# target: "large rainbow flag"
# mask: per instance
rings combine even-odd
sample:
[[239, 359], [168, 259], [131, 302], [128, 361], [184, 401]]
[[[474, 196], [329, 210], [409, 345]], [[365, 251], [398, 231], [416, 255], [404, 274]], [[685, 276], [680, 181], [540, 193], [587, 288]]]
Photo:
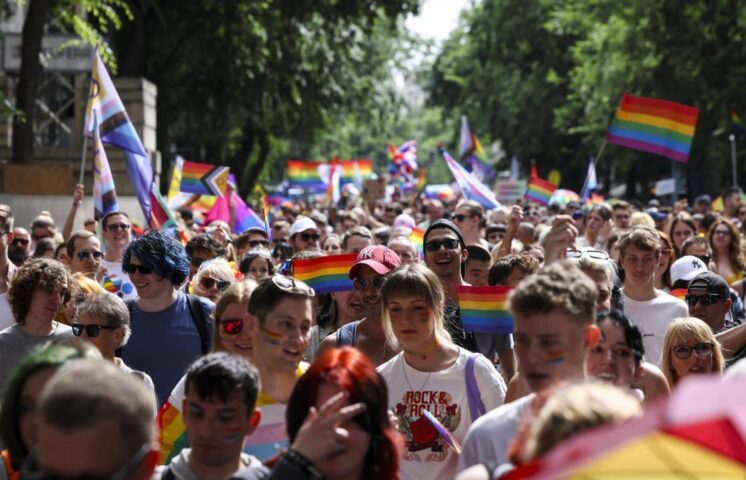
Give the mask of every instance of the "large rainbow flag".
[[625, 92], [609, 129], [606, 140], [609, 143], [660, 155], [679, 162], [687, 162], [698, 119], [699, 109], [670, 101], [650, 98], [632, 96]]
[[349, 272], [356, 260], [357, 254], [342, 254], [340, 255], [325, 256], [312, 259], [296, 260], [293, 261], [293, 274], [294, 278], [303, 281], [315, 290], [317, 294], [344, 291], [349, 291], [353, 289], [352, 281], [349, 278]]
[[[326, 193], [329, 174], [332, 167], [332, 162], [323, 162], [299, 160], [289, 160], [287, 163], [287, 177], [291, 187], [302, 188], [308, 192], [317, 193]], [[337, 165], [341, 167], [340, 180], [340, 185], [344, 185], [349, 183], [360, 184], [372, 175], [372, 161], [368, 159], [361, 159], [357, 160], [341, 160]]]
[[228, 179], [230, 172], [230, 168], [225, 166], [220, 166], [202, 163], [183, 161], [182, 166], [180, 188], [181, 191], [201, 195], [224, 196], [228, 187]]
[[526, 199], [534, 202], [540, 205], [548, 205], [554, 192], [557, 188], [555, 185], [546, 180], [537, 177], [529, 179], [525, 196]]
[[511, 333], [513, 329], [513, 320], [507, 306], [507, 300], [511, 287], [497, 286], [489, 287], [467, 286], [459, 286], [458, 291], [462, 325], [465, 331], [484, 333]]

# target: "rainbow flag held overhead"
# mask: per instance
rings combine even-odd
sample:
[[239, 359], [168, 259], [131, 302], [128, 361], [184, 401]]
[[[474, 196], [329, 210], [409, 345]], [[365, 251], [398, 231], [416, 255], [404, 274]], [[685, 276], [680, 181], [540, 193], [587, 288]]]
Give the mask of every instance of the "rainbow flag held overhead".
[[476, 201], [486, 209], [491, 209], [498, 208], [502, 205], [497, 200], [494, 193], [485, 185], [477, 179], [462, 166], [457, 162], [443, 149], [441, 152], [446, 163], [454, 177], [465, 198]]
[[534, 202], [540, 205], [548, 205], [553, 193], [557, 188], [556, 186], [546, 180], [537, 177], [529, 179], [525, 196], [526, 199]]
[[352, 281], [348, 277], [350, 269], [355, 263], [357, 256], [356, 254], [342, 254], [340, 255], [325, 256], [312, 259], [296, 260], [293, 261], [293, 274], [294, 278], [303, 281], [315, 290], [317, 294], [344, 291], [349, 291], [353, 289]]
[[97, 119], [95, 119], [96, 115], [94, 113], [94, 129], [93, 133], [94, 153], [94, 183], [93, 187], [94, 199], [94, 219], [99, 220], [109, 213], [120, 210], [118, 202], [113, 178], [105, 151], [100, 139]]
[[[287, 176], [290, 186], [303, 189], [309, 193], [324, 193], [326, 192], [332, 166], [332, 162], [323, 162], [299, 160], [289, 160], [287, 163]], [[372, 161], [368, 159], [360, 159], [356, 160], [342, 160], [338, 163], [341, 168], [340, 179], [340, 185], [344, 185], [350, 183], [360, 183], [369, 178], [372, 174]]]
[[651, 98], [632, 96], [625, 92], [609, 129], [606, 140], [608, 143], [643, 151], [663, 156], [679, 162], [687, 162], [698, 119], [699, 109], [670, 101]]
[[458, 291], [462, 325], [465, 331], [481, 333], [511, 333], [513, 329], [513, 320], [507, 306], [507, 300], [511, 287], [496, 286], [490, 287], [466, 286], [459, 286]]
[[180, 190], [184, 192], [203, 195], [209, 195], [222, 197], [226, 192], [230, 171], [229, 167], [200, 163], [184, 161], [182, 166], [181, 177]]
[[423, 247], [424, 245], [424, 231], [416, 227], [412, 229], [409, 237], [410, 241], [416, 246], [421, 257], [424, 253]]

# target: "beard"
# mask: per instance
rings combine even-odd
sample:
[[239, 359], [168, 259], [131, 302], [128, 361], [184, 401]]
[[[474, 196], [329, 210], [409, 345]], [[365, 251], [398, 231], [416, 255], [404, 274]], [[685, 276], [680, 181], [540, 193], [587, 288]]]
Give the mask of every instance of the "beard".
[[29, 254], [27, 250], [22, 248], [8, 248], [8, 258], [17, 266], [19, 266], [25, 262], [28, 258]]

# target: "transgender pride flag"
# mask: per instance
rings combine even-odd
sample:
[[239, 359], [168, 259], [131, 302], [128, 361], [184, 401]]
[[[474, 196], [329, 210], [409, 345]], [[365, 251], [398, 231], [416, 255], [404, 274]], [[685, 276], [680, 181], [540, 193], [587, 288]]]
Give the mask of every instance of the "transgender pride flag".
[[444, 149], [442, 154], [465, 198], [476, 201], [486, 209], [493, 209], [502, 206], [496, 198], [493, 192], [485, 185], [478, 180], [470, 173], [450, 156]]

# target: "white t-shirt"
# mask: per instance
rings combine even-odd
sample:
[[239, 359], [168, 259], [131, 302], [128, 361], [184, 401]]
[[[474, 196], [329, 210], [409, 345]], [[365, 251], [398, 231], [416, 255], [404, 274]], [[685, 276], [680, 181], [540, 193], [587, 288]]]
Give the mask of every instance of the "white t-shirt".
[[642, 334], [646, 360], [659, 365], [661, 357], [666, 330], [669, 324], [678, 317], [689, 317], [687, 304], [681, 300], [660, 290], [656, 290], [656, 296], [653, 300], [643, 301], [634, 300], [623, 294], [624, 310], [627, 317], [637, 325]]
[[[437, 480], [453, 479], [456, 471], [457, 455], [422, 414], [422, 410], [427, 410], [444, 425], [458, 441], [462, 442], [472, 421], [467, 399], [465, 370], [470, 353], [460, 347], [457, 361], [446, 370], [437, 372], [421, 372], [409, 366], [401, 353], [378, 367], [378, 371], [386, 381], [389, 394], [389, 405], [399, 419], [401, 432], [405, 435], [406, 442], [400, 467], [400, 480], [418, 479]], [[484, 356], [478, 355], [474, 363], [474, 374], [482, 400], [487, 412], [501, 405], [504, 399], [506, 387], [502, 377]]]
[[507, 451], [516, 434], [522, 420], [536, 394], [531, 394], [501, 406], [478, 419], [470, 428], [463, 444], [462, 453], [459, 458], [457, 471], [460, 472], [476, 464], [488, 464], [494, 467], [507, 462]]
[[103, 278], [101, 283], [105, 290], [109, 292], [117, 295], [124, 300], [134, 300], [138, 298], [137, 292], [134, 286], [131, 282], [127, 274], [123, 272], [121, 262], [112, 262], [104, 259], [101, 265], [106, 269], [107, 273]]

